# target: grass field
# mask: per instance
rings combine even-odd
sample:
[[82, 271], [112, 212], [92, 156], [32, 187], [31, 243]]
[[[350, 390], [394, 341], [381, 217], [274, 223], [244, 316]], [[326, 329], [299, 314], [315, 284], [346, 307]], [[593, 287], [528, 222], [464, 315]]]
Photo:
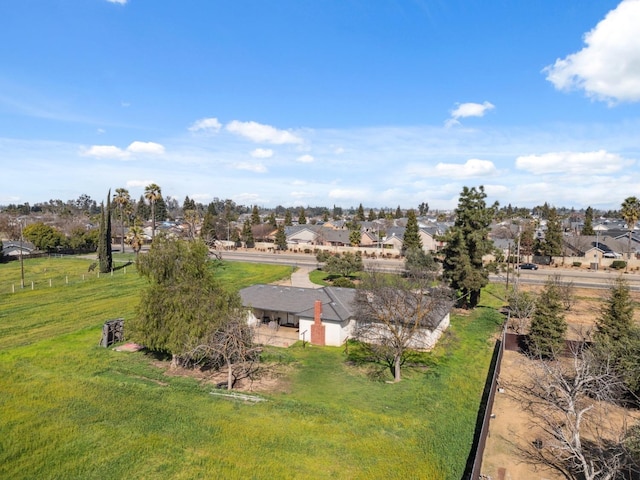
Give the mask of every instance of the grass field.
[[[26, 289], [10, 293], [21, 275], [18, 261], [0, 265], [0, 478], [24, 479], [213, 478], [295, 479], [316, 478], [390, 479], [394, 478], [461, 479], [472, 440], [477, 411], [492, 350], [491, 340], [501, 319], [489, 305], [466, 316], [453, 316], [451, 329], [423, 368], [406, 369], [402, 383], [390, 384], [369, 379], [360, 368], [346, 364], [343, 349], [295, 346], [274, 356], [285, 356], [292, 365], [287, 392], [266, 394], [267, 402], [246, 404], [211, 396], [211, 387], [190, 378], [167, 376], [143, 353], [124, 353], [98, 347], [103, 322], [120, 316], [131, 319], [143, 280], [138, 277], [133, 266], [100, 276], [86, 272], [91, 259], [35, 259], [25, 262]], [[290, 268], [229, 263], [219, 273], [225, 283], [237, 288], [256, 282], [266, 283], [289, 274]]]

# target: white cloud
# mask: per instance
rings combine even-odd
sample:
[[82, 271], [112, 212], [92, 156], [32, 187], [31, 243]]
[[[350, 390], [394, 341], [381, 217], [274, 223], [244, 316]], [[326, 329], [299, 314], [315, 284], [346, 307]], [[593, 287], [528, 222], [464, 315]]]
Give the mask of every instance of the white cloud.
[[100, 158], [119, 158], [123, 159], [129, 157], [129, 152], [123, 150], [118, 147], [114, 146], [102, 145], [94, 145], [84, 151], [84, 155], [97, 157]]
[[268, 158], [272, 157], [274, 153], [272, 149], [267, 149], [257, 148], [250, 153], [251, 156], [255, 158]]
[[164, 154], [165, 150], [163, 145], [153, 142], [148, 142], [134, 141], [124, 150], [118, 147], [106, 145], [94, 145], [84, 151], [82, 155], [93, 156], [99, 158], [110, 158], [125, 159], [130, 158], [132, 154], [148, 154], [159, 155]]
[[203, 131], [210, 134], [217, 133], [219, 132], [222, 126], [217, 118], [212, 117], [210, 118], [205, 118], [195, 121], [192, 125], [188, 127], [188, 131], [195, 132]]
[[595, 175], [609, 174], [619, 171], [626, 166], [634, 162], [624, 158], [617, 154], [610, 153], [604, 150], [599, 150], [590, 152], [551, 152], [540, 155], [533, 155], [521, 156], [516, 159], [516, 168], [535, 174], [546, 174], [561, 173]]
[[459, 120], [460, 118], [475, 117], [483, 117], [486, 112], [495, 108], [490, 102], [486, 101], [481, 104], [471, 102], [467, 103], [457, 104], [456, 108], [450, 112], [451, 116], [444, 124], [448, 127], [460, 124]]
[[306, 154], [297, 158], [297, 161], [301, 163], [311, 163], [314, 161], [314, 157], [312, 155]]
[[448, 177], [458, 179], [496, 175], [497, 170], [493, 162], [487, 160], [473, 159], [469, 159], [464, 164], [446, 163], [439, 163], [434, 167], [418, 165], [412, 165], [408, 167], [408, 173], [411, 175], [421, 176], [426, 178], [431, 177]]
[[585, 47], [578, 52], [568, 55], [563, 59], [557, 59], [553, 65], [548, 66], [543, 70], [547, 75], [547, 79], [559, 90], [583, 89], [588, 96], [613, 103], [621, 101], [640, 101], [640, 36], [637, 29], [640, 24], [640, 0], [625, 0], [612, 10], [589, 32], [584, 37]]
[[98, 128], [97, 131], [97, 133], [101, 135], [106, 133], [106, 130], [101, 128]]
[[106, 0], [108, 3], [112, 3], [117, 4], [124, 5], [129, 1], [127, 0]]
[[295, 198], [298, 199], [305, 198], [309, 198], [313, 197], [313, 194], [309, 193], [310, 192], [296, 191], [292, 191], [290, 195]]
[[196, 194], [189, 195], [191, 199], [197, 202], [201, 202], [203, 203], [212, 199], [212, 195], [210, 194], [194, 193]]
[[234, 169], [250, 171], [257, 173], [266, 173], [267, 169], [264, 165], [259, 163], [254, 163], [240, 162], [233, 165]]
[[226, 129], [230, 132], [247, 138], [257, 143], [286, 144], [297, 144], [302, 143], [302, 139], [289, 131], [283, 130], [279, 130], [269, 125], [260, 124], [252, 121], [246, 122], [242, 122], [235, 120], [226, 125]]
[[156, 155], [160, 155], [165, 153], [165, 149], [163, 145], [153, 142], [149, 142], [133, 141], [127, 148], [127, 152], [133, 153], [152, 154]]
[[129, 188], [141, 188], [156, 182], [153, 180], [130, 180], [126, 182], [126, 187]]

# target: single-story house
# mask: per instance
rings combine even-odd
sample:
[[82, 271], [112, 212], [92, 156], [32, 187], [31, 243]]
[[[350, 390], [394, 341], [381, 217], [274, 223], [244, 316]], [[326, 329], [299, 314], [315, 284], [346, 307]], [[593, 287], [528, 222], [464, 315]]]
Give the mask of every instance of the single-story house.
[[13, 241], [9, 240], [3, 242], [2, 251], [3, 255], [10, 257], [19, 256], [20, 254], [25, 255], [29, 255], [35, 251], [36, 249], [35, 245], [30, 242], [26, 241]]
[[[272, 328], [291, 328], [297, 331], [299, 340], [306, 341], [316, 345], [339, 346], [354, 335], [357, 326], [354, 314], [355, 289], [332, 287], [326, 287], [318, 289], [258, 284], [240, 290], [240, 295], [244, 306], [250, 309], [248, 321], [251, 326], [266, 325]], [[435, 328], [423, 330], [420, 335], [416, 335], [413, 348], [420, 349], [431, 349], [449, 325], [450, 319], [449, 307], [440, 313], [441, 317]]]

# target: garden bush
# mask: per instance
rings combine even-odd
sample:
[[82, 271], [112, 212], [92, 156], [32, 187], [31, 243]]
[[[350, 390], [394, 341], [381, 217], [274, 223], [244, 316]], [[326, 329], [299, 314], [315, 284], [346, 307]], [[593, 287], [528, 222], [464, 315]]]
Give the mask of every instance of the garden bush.
[[583, 262], [575, 261], [572, 264], [573, 267], [581, 267], [582, 263]]
[[623, 269], [626, 267], [626, 262], [622, 260], [616, 260], [611, 263], [610, 268], [618, 270]]

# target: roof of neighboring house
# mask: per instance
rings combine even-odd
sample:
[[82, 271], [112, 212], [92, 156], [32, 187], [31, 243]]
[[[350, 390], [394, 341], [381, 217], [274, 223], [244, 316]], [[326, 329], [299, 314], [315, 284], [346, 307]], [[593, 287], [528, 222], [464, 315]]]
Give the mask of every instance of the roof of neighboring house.
[[332, 287], [325, 287], [320, 289], [292, 287], [277, 285], [269, 285], [259, 284], [239, 290], [243, 305], [249, 307], [266, 310], [287, 312], [304, 317], [313, 318], [315, 301], [319, 299], [322, 303], [322, 319], [325, 320], [342, 322], [351, 318], [353, 314], [353, 301], [355, 297], [355, 289]]
[[30, 242], [26, 241], [19, 241], [5, 240], [2, 244], [2, 252], [7, 255], [11, 255], [13, 251], [14, 252], [18, 252], [21, 250], [24, 252], [31, 252], [36, 250], [35, 245]]

